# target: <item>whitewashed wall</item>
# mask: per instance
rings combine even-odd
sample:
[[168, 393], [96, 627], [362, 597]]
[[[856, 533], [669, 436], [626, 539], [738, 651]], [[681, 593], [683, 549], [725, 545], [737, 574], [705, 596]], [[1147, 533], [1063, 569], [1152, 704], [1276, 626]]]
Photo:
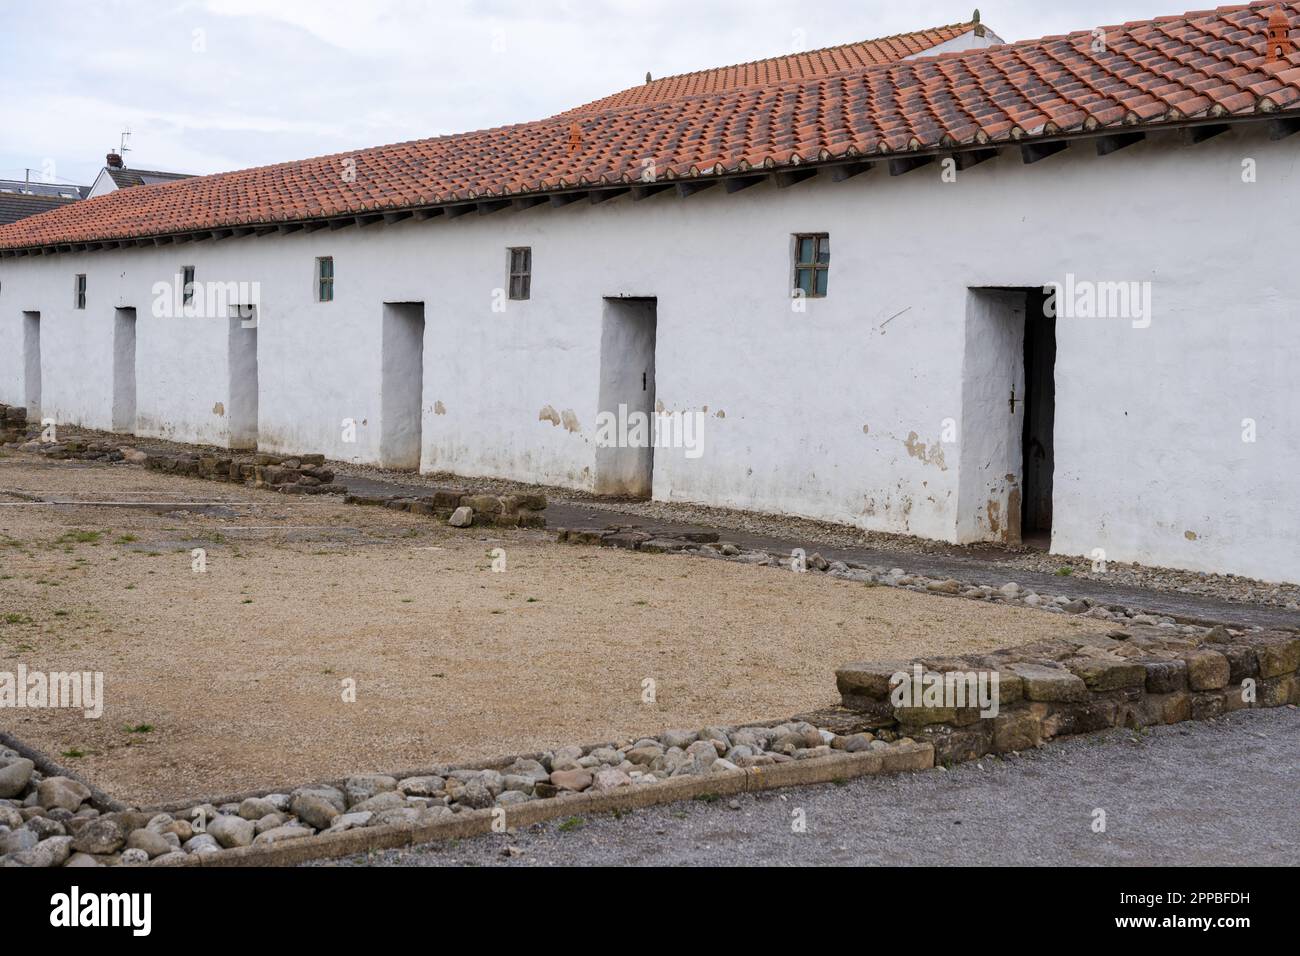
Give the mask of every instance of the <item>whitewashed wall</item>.
[[[657, 296], [656, 396], [669, 411], [707, 410], [704, 455], [695, 461], [670, 450], [655, 457], [655, 498], [802, 515], [935, 539], [970, 540], [982, 500], [958, 494], [962, 444], [941, 442], [945, 418], [982, 431], [963, 412], [963, 367], [984, 345], [965, 340], [970, 287], [1041, 286], [1071, 273], [1092, 280], [1150, 280], [1155, 293], [1152, 327], [1137, 330], [1126, 320], [1058, 319], [1054, 551], [1194, 569], [1300, 581], [1300, 402], [1294, 382], [1300, 359], [1300, 271], [1293, 266], [1297, 143], [1235, 131], [1192, 148], [1167, 136], [1099, 159], [1086, 144], [1026, 168], [1014, 152], [941, 183], [937, 165], [892, 180], [881, 168], [839, 185], [822, 178], [783, 191], [764, 185], [726, 196], [719, 187], [684, 200], [670, 195], [415, 223], [133, 250], [0, 260], [0, 401], [23, 401], [22, 310], [42, 312], [43, 412], [65, 422], [109, 427], [114, 306], [138, 309], [140, 431], [187, 441], [225, 441], [226, 322], [152, 317], [152, 284], [193, 263], [200, 281], [259, 281], [260, 446], [265, 450], [320, 451], [338, 460], [378, 460], [382, 302], [425, 302], [424, 470], [515, 478], [587, 490], [593, 486], [603, 296]], [[830, 295], [794, 313], [789, 297], [791, 233], [831, 234]], [[532, 300], [492, 310], [506, 281], [507, 246], [533, 247]], [[320, 254], [335, 257], [335, 302], [315, 302], [312, 266]], [[88, 309], [73, 311], [73, 274], [89, 274]], [[1244, 157], [1258, 162], [1258, 182], [1242, 183]], [[342, 420], [358, 422], [356, 443], [342, 442]], [[1246, 417], [1257, 422], [1257, 442], [1241, 441]]]

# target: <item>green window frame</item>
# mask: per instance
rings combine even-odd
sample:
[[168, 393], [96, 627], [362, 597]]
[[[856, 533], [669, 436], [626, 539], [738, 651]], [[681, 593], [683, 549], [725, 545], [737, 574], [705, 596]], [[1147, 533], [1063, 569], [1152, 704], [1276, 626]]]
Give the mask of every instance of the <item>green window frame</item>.
[[827, 296], [830, 259], [829, 233], [814, 233], [812, 234], [796, 234], [794, 238], [794, 269], [792, 295], [810, 298], [821, 298]]
[[84, 310], [86, 306], [87, 280], [86, 274], [76, 274], [75, 281], [74, 287], [75, 291], [74, 307], [79, 310]]
[[510, 300], [529, 300], [531, 295], [531, 247], [511, 247], [508, 251], [508, 269], [509, 273], [508, 296]]
[[318, 302], [332, 302], [334, 297], [334, 259], [330, 256], [316, 258], [317, 267], [316, 272]]

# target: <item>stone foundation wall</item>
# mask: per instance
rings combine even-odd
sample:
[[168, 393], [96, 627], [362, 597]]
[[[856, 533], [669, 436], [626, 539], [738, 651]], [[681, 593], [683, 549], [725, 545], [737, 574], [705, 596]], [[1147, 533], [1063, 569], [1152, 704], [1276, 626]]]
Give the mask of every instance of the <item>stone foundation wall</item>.
[[0, 444], [19, 442], [26, 440], [27, 424], [27, 412], [26, 408], [0, 404]]
[[471, 493], [461, 490], [449, 489], [418, 497], [348, 495], [346, 502], [353, 504], [376, 506], [447, 519], [455, 527], [483, 526], [537, 528], [546, 528], [545, 510], [548, 502], [543, 494], [533, 493], [501, 496]]
[[[980, 655], [849, 664], [835, 672], [846, 720], [864, 729], [885, 729], [934, 746], [936, 764], [953, 763], [1037, 746], [1057, 736], [1093, 732], [1116, 727], [1134, 728], [1213, 718], [1238, 709], [1300, 705], [1300, 635], [1289, 632], [1237, 632], [1218, 626], [1199, 636], [1174, 635], [1158, 627], [1139, 627], [1102, 636], [1079, 636]], [[920, 665], [923, 685], [932, 685], [949, 672], [999, 677], [995, 716], [966, 700], [966, 706], [947, 706], [954, 698], [928, 704], [913, 696], [910, 706], [898, 706], [904, 683], [918, 689], [915, 666]]]
[[140, 461], [147, 469], [217, 481], [242, 483], [258, 489], [271, 490], [288, 494], [313, 494], [346, 493], [346, 488], [335, 484], [335, 474], [325, 466], [324, 456], [319, 454], [284, 456], [260, 453], [240, 456], [208, 455], [191, 453], [173, 454], [159, 454], [149, 453]]

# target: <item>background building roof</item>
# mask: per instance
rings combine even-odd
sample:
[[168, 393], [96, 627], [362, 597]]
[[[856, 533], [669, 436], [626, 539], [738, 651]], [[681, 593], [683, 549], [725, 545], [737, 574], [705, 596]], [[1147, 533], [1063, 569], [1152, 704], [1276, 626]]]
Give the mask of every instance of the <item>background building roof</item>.
[[[1300, 55], [1288, 35], [1300, 18], [1300, 0], [1221, 8], [1028, 41], [690, 96], [661, 103], [621, 106], [534, 122], [124, 190], [0, 228], [0, 250], [44, 248], [416, 209], [605, 185], [638, 185], [649, 168], [659, 181], [835, 162], [1016, 145], [1073, 135], [1123, 134], [1195, 122], [1284, 118], [1289, 133], [1300, 127]], [[1266, 30], [1273, 9], [1285, 40], [1270, 50]]]

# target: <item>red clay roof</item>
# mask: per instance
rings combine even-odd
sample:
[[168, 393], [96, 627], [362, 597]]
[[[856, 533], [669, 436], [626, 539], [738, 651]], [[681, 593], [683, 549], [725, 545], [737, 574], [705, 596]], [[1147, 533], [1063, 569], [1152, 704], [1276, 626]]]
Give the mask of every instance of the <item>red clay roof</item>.
[[1143, 128], [1190, 119], [1247, 118], [1300, 111], [1300, 54], [1293, 50], [1278, 62], [1266, 62], [1265, 26], [1271, 8], [1281, 6], [1293, 31], [1300, 20], [1300, 0], [1231, 7], [1104, 28], [1105, 50], [1095, 52], [1093, 31], [845, 71], [823, 77], [778, 83], [431, 139], [115, 192], [0, 227], [0, 249], [63, 245], [398, 210], [603, 184], [636, 183], [649, 159], [661, 180], [841, 159], [1016, 142], [1064, 133]]
[[620, 92], [566, 112], [563, 116], [595, 113], [612, 108], [656, 104], [686, 97], [756, 86], [770, 86], [790, 80], [814, 79], [836, 73], [899, 61], [959, 37], [975, 28], [974, 21], [805, 52], [663, 78]]

